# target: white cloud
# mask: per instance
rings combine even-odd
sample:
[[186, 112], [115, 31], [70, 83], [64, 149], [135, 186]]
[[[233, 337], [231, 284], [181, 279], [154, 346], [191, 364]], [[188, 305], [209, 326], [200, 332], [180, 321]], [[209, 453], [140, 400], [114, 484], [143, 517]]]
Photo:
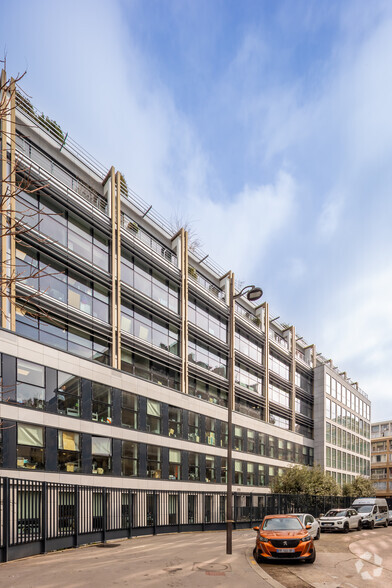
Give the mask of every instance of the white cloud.
[[205, 246], [206, 251], [214, 252], [214, 257], [224, 269], [232, 269], [239, 279], [250, 279], [256, 268], [268, 254], [273, 243], [293, 220], [295, 211], [296, 186], [293, 177], [283, 171], [278, 174], [276, 183], [252, 188], [247, 186], [229, 202], [222, 202], [207, 198], [193, 199], [190, 205], [190, 210], [202, 210], [202, 215], [197, 226], [197, 230]]

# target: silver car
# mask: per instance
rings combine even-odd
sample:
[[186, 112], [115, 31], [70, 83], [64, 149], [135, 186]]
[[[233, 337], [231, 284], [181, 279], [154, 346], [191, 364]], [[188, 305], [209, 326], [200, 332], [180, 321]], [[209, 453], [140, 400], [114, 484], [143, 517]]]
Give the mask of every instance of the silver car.
[[352, 529], [361, 530], [362, 528], [362, 516], [354, 509], [351, 508], [347, 509], [332, 509], [320, 518], [320, 527], [321, 531], [339, 531], [347, 533]]
[[320, 525], [318, 520], [314, 518], [311, 514], [307, 513], [289, 513], [294, 516], [298, 517], [300, 521], [306, 529], [306, 525], [310, 524], [313, 526], [309, 530], [309, 534], [317, 541], [320, 537]]

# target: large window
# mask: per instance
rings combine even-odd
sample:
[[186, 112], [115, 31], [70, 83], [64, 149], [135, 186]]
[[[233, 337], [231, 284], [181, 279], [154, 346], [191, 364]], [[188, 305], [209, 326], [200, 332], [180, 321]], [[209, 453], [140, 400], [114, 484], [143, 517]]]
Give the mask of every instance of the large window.
[[238, 460], [234, 460], [234, 483], [239, 485], [243, 484], [243, 462]]
[[179, 286], [167, 278], [161, 273], [151, 267], [127, 251], [123, 249], [121, 261], [121, 272], [122, 280], [128, 285], [134, 288], [160, 304], [168, 308], [174, 312], [178, 313], [179, 303]]
[[251, 453], [255, 453], [255, 432], [251, 430], [247, 430], [247, 451]]
[[288, 364], [287, 364], [276, 356], [272, 354], [270, 354], [269, 359], [269, 366], [270, 370], [271, 370], [279, 375], [283, 378], [287, 380], [291, 379], [290, 378], [290, 368]]
[[214, 385], [195, 378], [189, 377], [189, 394], [193, 395], [199, 398], [210, 402], [216, 404], [223, 406], [227, 406], [227, 391]]
[[180, 390], [180, 375], [179, 370], [173, 369], [167, 365], [159, 363], [141, 355], [135, 353], [123, 347], [121, 357], [121, 369], [136, 376], [176, 390]]
[[269, 396], [270, 400], [282, 406], [289, 408], [290, 406], [290, 393], [286, 391], [271, 383], [269, 385]]
[[188, 412], [188, 440], [196, 442], [200, 442], [200, 415], [196, 413], [192, 412]]
[[203, 368], [211, 371], [221, 376], [226, 377], [227, 363], [227, 357], [216, 349], [210, 346], [200, 342], [193, 338], [190, 338], [188, 345], [188, 357], [190, 362], [194, 363]]
[[161, 404], [158, 402], [153, 400], [147, 399], [147, 431], [151, 433], [155, 433], [160, 434], [161, 432]]
[[216, 481], [215, 461], [215, 457], [213, 456], [209, 456], [207, 455], [205, 459], [206, 459], [206, 482], [211, 482], [215, 483]]
[[36, 408], [43, 410], [45, 403], [45, 369], [43, 366], [26, 361], [21, 359], [17, 359], [17, 402], [25, 406]]
[[220, 443], [221, 447], [226, 448], [228, 447], [228, 425], [225, 421], [221, 421], [220, 426], [221, 424], [220, 437]]
[[311, 402], [301, 398], [297, 397], [295, 399], [295, 412], [303, 415], [309, 418], [312, 418], [313, 414], [313, 409], [312, 404]]
[[179, 450], [169, 449], [169, 480], [181, 480], [181, 453]]
[[190, 322], [196, 325], [205, 331], [223, 341], [226, 342], [227, 338], [227, 323], [226, 319], [210, 308], [206, 305], [192, 297], [190, 297], [188, 307], [188, 318]]
[[106, 364], [110, 364], [110, 351], [109, 342], [107, 338], [93, 334], [93, 331], [79, 328], [69, 321], [64, 320], [52, 317], [49, 312], [42, 316], [35, 309], [28, 307], [24, 301], [17, 300], [16, 309], [16, 332], [21, 335], [41, 342], [65, 351], [68, 351], [84, 358]]
[[138, 429], [138, 397], [132, 393], [122, 390], [122, 410], [121, 414], [122, 422], [122, 426], [132, 429]]
[[161, 449], [160, 447], [148, 445], [147, 448], [147, 476], [151, 478], [161, 478]]
[[80, 406], [81, 384], [81, 378], [64, 372], [57, 372], [57, 410], [59, 414], [75, 417], [80, 417]]
[[253, 392], [261, 396], [262, 394], [262, 377], [256, 371], [242, 365], [236, 362], [235, 371], [235, 383], [240, 386], [244, 387]]
[[221, 471], [220, 482], [224, 484], [228, 483], [227, 482], [227, 458], [223, 458], [222, 456], [221, 461]]
[[252, 463], [247, 463], [247, 475], [246, 484], [249, 485], [255, 485], [255, 479], [256, 481], [255, 474], [255, 465]]
[[44, 454], [44, 448], [45, 444], [44, 439], [44, 428], [39, 426], [18, 424], [17, 427], [17, 467], [24, 469], [44, 469], [45, 465]]
[[205, 417], [205, 443], [209, 444], [210, 445], [216, 445], [215, 426], [216, 420], [212, 418], [208, 417]]
[[262, 363], [262, 347], [260, 343], [242, 330], [237, 330], [235, 336], [235, 349], [242, 353], [251, 359], [260, 364]]
[[[56, 243], [66, 247], [77, 255], [103, 270], [108, 271], [109, 261], [109, 242], [107, 237], [97, 229], [93, 228], [79, 217], [68, 212], [56, 203], [52, 199], [41, 192], [39, 195], [31, 195], [23, 194], [23, 198], [19, 195], [17, 206], [17, 214], [20, 218], [25, 212], [24, 221], [36, 226], [41, 233]], [[36, 208], [37, 214], [33, 216], [26, 214], [26, 203], [32, 209]]]
[[175, 325], [153, 315], [130, 303], [123, 301], [121, 309], [121, 329], [125, 332], [175, 355], [179, 355], [179, 328]]
[[243, 431], [242, 427], [238, 426], [234, 426], [234, 449], [238, 451], [242, 451], [243, 449]]
[[75, 472], [79, 472], [81, 463], [80, 458], [80, 433], [58, 430], [58, 471]]
[[200, 472], [199, 459], [199, 455], [195, 453], [189, 452], [188, 455], [188, 476], [189, 480], [200, 480]]
[[170, 406], [168, 408], [168, 428], [169, 436], [177, 438], [182, 438], [182, 409]]
[[112, 423], [112, 390], [109, 386], [95, 382], [92, 382], [92, 419], [99, 422]]
[[92, 474], [107, 474], [111, 472], [112, 466], [112, 441], [110, 438], [102, 437], [92, 437]]
[[134, 477], [138, 475], [138, 444], [130, 441], [122, 440], [122, 454], [121, 458], [122, 468], [122, 476]]
[[270, 422], [276, 426], [284, 429], [289, 430], [290, 426], [290, 419], [281, 416], [273, 413], [271, 411], [270, 416]]

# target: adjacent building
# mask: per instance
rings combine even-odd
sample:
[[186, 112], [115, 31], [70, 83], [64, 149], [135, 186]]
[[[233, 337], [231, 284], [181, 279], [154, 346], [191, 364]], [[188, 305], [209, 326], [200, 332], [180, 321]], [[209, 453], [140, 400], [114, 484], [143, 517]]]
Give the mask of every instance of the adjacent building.
[[392, 421], [380, 421], [382, 422], [372, 423], [371, 428], [371, 475], [372, 481], [376, 490], [376, 496], [383, 497], [389, 499], [388, 502], [392, 503]]
[[235, 379], [233, 426], [233, 480], [235, 492], [264, 492], [289, 465], [320, 463], [341, 484], [360, 474], [370, 475], [370, 401], [364, 392], [296, 332], [295, 327], [271, 315], [268, 302], [255, 305], [240, 297], [235, 301], [234, 338], [229, 340], [229, 288], [236, 282], [232, 271], [222, 271], [208, 256], [189, 245], [187, 230], [174, 231], [169, 223], [132, 191], [123, 175], [113, 167], [105, 169], [55, 123], [37, 111], [28, 100], [10, 88], [9, 95], [13, 108], [1, 127], [2, 150], [8, 154], [1, 171], [5, 186], [17, 191], [15, 208], [10, 200], [2, 214], [17, 219], [26, 230], [2, 237], [3, 272], [9, 273], [9, 296], [3, 297], [0, 340], [2, 395], [0, 404], [2, 463], [4, 476], [111, 487], [224, 491], [227, 471], [227, 407], [230, 369]]

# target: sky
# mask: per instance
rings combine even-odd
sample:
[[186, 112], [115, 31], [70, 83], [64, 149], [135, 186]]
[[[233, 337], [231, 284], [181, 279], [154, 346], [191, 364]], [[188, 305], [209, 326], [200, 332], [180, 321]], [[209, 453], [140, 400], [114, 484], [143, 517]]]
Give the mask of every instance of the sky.
[[125, 175], [128, 185], [171, 222], [178, 218], [192, 227], [207, 254], [226, 271], [231, 269], [239, 280], [262, 287], [273, 315], [296, 327], [296, 332], [361, 386], [372, 400], [372, 421], [392, 419], [392, 131], [392, 3], [388, 0], [149, 0], [68, 0], [62, 3], [45, 0], [0, 0], [0, 54], [6, 55], [9, 76], [27, 71], [22, 85], [36, 107], [58, 122], [65, 131], [108, 168], [113, 165]]

